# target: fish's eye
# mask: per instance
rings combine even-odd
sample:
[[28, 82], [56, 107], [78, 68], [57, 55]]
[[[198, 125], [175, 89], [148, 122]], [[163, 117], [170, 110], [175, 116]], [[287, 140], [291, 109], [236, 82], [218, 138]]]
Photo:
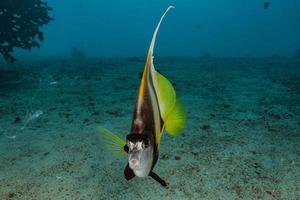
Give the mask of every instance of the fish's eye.
[[146, 139], [142, 142], [147, 146], [149, 145], [149, 139]]
[[133, 147], [133, 143], [130, 141], [129, 140], [127, 145], [131, 150]]
[[148, 148], [148, 143], [142, 143], [142, 148], [144, 149]]

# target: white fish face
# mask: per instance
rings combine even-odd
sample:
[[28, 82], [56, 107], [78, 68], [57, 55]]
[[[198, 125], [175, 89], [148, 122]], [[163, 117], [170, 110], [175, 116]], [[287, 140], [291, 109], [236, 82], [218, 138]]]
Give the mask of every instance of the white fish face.
[[146, 142], [140, 141], [134, 142], [128, 141], [128, 148], [129, 146], [128, 156], [129, 166], [134, 172], [137, 176], [142, 177], [148, 176], [149, 173], [151, 169], [153, 160], [153, 148], [151, 145], [144, 143]]

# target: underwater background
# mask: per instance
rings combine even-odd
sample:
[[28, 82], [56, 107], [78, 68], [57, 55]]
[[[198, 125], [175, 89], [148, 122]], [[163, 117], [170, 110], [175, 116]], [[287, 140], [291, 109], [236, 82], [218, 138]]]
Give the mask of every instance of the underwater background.
[[[300, 0], [247, 1], [235, 0], [201, 1], [197, 0], [173, 1], [162, 0], [96, 1], [69, 0], [61, 1], [48, 0], [49, 16], [54, 19], [40, 28], [44, 35], [40, 48], [27, 49], [15, 48], [12, 54], [16, 59], [13, 64], [0, 57], [0, 199], [283, 199], [300, 200]], [[186, 106], [188, 114], [186, 128], [177, 138], [164, 133], [162, 140], [159, 160], [154, 170], [170, 184], [167, 190], [150, 178], [136, 178], [128, 181], [122, 176], [128, 158], [115, 158], [105, 148], [97, 131], [97, 127], [106, 127], [124, 138], [130, 131], [133, 110], [147, 53], [153, 32], [161, 15], [169, 5], [176, 6], [167, 15], [161, 26], [154, 51], [154, 66], [173, 83], [177, 94]], [[3, 41], [6, 21], [2, 16], [1, 6], [6, 6], [0, 3], [0, 49], [6, 45]]]

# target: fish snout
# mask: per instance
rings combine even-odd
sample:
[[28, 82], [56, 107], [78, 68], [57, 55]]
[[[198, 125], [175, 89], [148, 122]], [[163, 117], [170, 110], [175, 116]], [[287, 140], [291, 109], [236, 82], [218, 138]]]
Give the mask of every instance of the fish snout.
[[133, 169], [137, 168], [138, 164], [139, 166], [139, 161], [136, 159], [131, 159], [129, 162], [130, 168]]

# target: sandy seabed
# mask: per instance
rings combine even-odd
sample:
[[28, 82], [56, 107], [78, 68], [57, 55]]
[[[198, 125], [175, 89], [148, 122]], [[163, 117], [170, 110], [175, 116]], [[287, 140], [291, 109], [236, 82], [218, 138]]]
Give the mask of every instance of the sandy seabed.
[[144, 59], [98, 58], [83, 58], [79, 59], [59, 58], [22, 59], [12, 66], [0, 61], [0, 199], [167, 199], [279, 199], [300, 200], [300, 60], [289, 58], [274, 57], [264, 58], [155, 58], [156, 68], [173, 82], [178, 96], [185, 103], [188, 113], [187, 127], [181, 135], [174, 137], [164, 134], [161, 144], [160, 158], [154, 171], [170, 184], [167, 190], [150, 178], [137, 178], [127, 181], [122, 177], [127, 158], [115, 158], [105, 150], [97, 132], [97, 126], [106, 127], [124, 138], [129, 131], [133, 109], [144, 64]]

